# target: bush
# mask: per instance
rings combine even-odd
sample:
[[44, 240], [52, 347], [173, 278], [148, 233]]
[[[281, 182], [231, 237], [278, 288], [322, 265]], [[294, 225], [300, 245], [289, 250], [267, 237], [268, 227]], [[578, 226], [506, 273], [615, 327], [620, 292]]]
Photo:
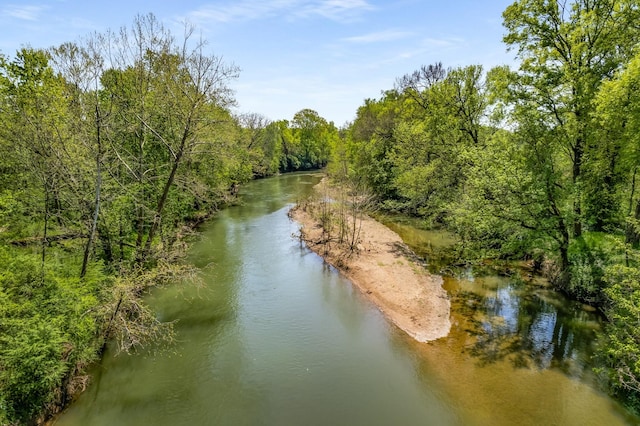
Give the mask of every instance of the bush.
[[608, 305], [605, 312], [609, 321], [606, 327], [607, 342], [603, 349], [608, 372], [615, 390], [626, 399], [635, 411], [640, 411], [640, 335], [638, 331], [640, 327], [640, 269], [637, 264], [630, 266], [619, 264], [607, 268], [603, 279], [608, 285], [605, 293], [608, 298]]
[[0, 338], [0, 384], [8, 418], [25, 423], [42, 411], [42, 407], [51, 403], [54, 399], [56, 389], [60, 387], [69, 367], [65, 362], [62, 356], [66, 338], [57, 321], [52, 322], [50, 318], [36, 316], [13, 321]]
[[101, 303], [100, 294], [110, 284], [101, 273], [99, 264], [94, 264], [83, 280], [77, 277], [78, 263], [74, 257], [59, 253], [48, 262], [44, 271], [39, 256], [22, 250], [0, 247], [0, 264], [4, 264], [4, 270], [0, 272], [0, 424], [28, 423], [40, 415], [45, 407], [52, 411], [65, 401], [67, 388], [73, 375], [96, 358], [100, 348], [98, 307]]
[[574, 241], [570, 247], [568, 255], [570, 268], [569, 273], [570, 279], [564, 290], [576, 299], [587, 303], [593, 306], [603, 306], [607, 298], [604, 292], [606, 285], [603, 279], [607, 265], [611, 264], [613, 253], [614, 241], [608, 241], [604, 235], [599, 233], [585, 233], [582, 237]]

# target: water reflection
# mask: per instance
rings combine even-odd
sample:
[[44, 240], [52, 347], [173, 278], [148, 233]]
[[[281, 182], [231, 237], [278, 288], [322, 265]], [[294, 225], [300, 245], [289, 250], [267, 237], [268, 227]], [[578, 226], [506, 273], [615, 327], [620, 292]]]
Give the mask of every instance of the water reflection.
[[508, 361], [516, 368], [532, 368], [543, 369], [556, 368], [573, 377], [579, 378], [592, 377], [590, 361], [594, 352], [600, 326], [597, 315], [583, 310], [579, 304], [566, 300], [561, 300], [562, 296], [542, 287], [531, 286], [502, 277], [475, 278], [473, 282], [462, 282], [453, 299], [454, 309], [467, 318], [466, 331], [477, 339], [468, 351], [482, 364]]
[[601, 326], [601, 317], [590, 309], [565, 297], [552, 289], [545, 280], [524, 274], [525, 280], [519, 275], [517, 266], [510, 268], [515, 277], [500, 276], [495, 268], [478, 270], [452, 266], [452, 246], [456, 239], [449, 233], [421, 229], [420, 223], [414, 219], [383, 218], [384, 223], [397, 232], [409, 246], [425, 260], [430, 271], [444, 275], [444, 286], [452, 300], [452, 329], [449, 336], [426, 347], [411, 344], [420, 355], [417, 361], [422, 376], [439, 377], [441, 389], [459, 401], [461, 413], [473, 413], [473, 417], [464, 419], [465, 424], [481, 425], [512, 424], [639, 424], [640, 420], [606, 395], [605, 386], [592, 371], [596, 366], [594, 358]]
[[453, 314], [465, 333], [473, 339], [465, 344], [464, 351], [472, 356], [480, 366], [507, 361], [513, 368], [542, 370], [547, 369], [556, 369], [571, 377], [594, 381], [592, 359], [601, 326], [601, 319], [596, 313], [585, 310], [581, 304], [568, 300], [561, 294], [552, 290], [546, 281], [539, 278], [530, 279], [526, 282], [518, 276], [512, 278], [493, 274], [476, 274], [473, 268], [451, 268], [451, 247], [455, 242], [455, 237], [445, 232], [420, 229], [420, 221], [408, 218], [383, 218], [384, 222], [401, 235], [404, 241], [426, 261], [430, 270], [437, 273], [445, 272], [445, 286], [451, 297]]
[[[176, 324], [178, 342], [171, 353], [105, 358], [95, 383], [59, 420], [59, 425], [197, 425], [202, 424], [329, 425], [440, 425], [491, 426], [555, 424], [572, 425], [618, 425], [638, 423], [612, 401], [589, 384], [589, 359], [599, 324], [596, 316], [562, 299], [541, 284], [531, 285], [503, 277], [475, 276], [471, 270], [444, 279], [453, 301], [451, 335], [427, 344], [419, 343], [394, 328], [341, 276], [291, 236], [297, 228], [286, 216], [286, 205], [292, 203], [320, 179], [293, 175], [253, 183], [245, 189], [245, 205], [225, 211], [204, 227], [202, 239], [192, 248], [192, 260], [203, 269], [205, 288], [188, 290], [171, 287], [157, 290], [149, 300], [165, 320], [180, 319]], [[446, 237], [415, 232], [414, 239], [430, 250], [445, 245]], [[428, 256], [432, 268], [437, 258]]]

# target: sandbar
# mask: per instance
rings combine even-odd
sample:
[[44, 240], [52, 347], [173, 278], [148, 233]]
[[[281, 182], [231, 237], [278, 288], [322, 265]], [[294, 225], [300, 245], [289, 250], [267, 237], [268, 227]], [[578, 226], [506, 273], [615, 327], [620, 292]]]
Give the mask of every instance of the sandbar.
[[357, 250], [349, 250], [347, 245], [334, 242], [326, 243], [321, 226], [305, 206], [299, 204], [290, 209], [289, 216], [301, 225], [300, 237], [308, 247], [337, 269], [353, 283], [383, 314], [391, 322], [419, 342], [428, 342], [447, 336], [451, 328], [450, 315], [450, 302], [447, 292], [442, 288], [443, 280], [441, 276], [430, 274], [423, 265], [416, 262], [415, 256], [398, 235], [384, 225], [365, 215], [359, 220], [358, 225], [360, 230]]

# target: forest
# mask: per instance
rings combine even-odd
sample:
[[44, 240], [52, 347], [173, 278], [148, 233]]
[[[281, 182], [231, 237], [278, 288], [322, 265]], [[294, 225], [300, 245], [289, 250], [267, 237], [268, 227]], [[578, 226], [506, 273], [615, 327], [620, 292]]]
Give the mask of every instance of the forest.
[[636, 187], [640, 162], [640, 58], [639, 5], [632, 1], [579, 0], [570, 2], [520, 0], [503, 11], [504, 42], [520, 61], [518, 70], [503, 66], [485, 70], [479, 64], [450, 69], [436, 62], [397, 78], [394, 88], [384, 91], [379, 99], [367, 99], [348, 128], [328, 167], [334, 175], [362, 191], [370, 191], [385, 210], [407, 213], [423, 218], [429, 226], [449, 229], [459, 237], [458, 256], [469, 263], [484, 260], [526, 260], [557, 288], [572, 298], [597, 308], [606, 319], [606, 342], [599, 351], [600, 373], [610, 381], [612, 391], [638, 411], [640, 404], [640, 198]]
[[312, 110], [302, 110], [290, 120], [272, 122], [257, 114], [232, 115], [230, 108], [234, 101], [229, 84], [238, 77], [238, 68], [204, 52], [205, 44], [188, 32], [180, 42], [152, 15], [138, 16], [130, 27], [115, 33], [96, 34], [79, 43], [68, 43], [46, 50], [23, 48], [12, 58], [0, 57], [0, 255], [2, 267], [0, 274], [0, 424], [29, 423], [56, 411], [87, 384], [86, 368], [101, 356], [108, 341], [116, 341], [120, 351], [133, 351], [153, 339], [172, 339], [170, 324], [161, 324], [140, 299], [146, 288], [190, 277], [191, 270], [177, 265], [193, 227], [233, 200], [239, 185], [248, 180], [283, 172], [324, 167], [328, 160], [328, 142], [338, 139], [338, 130]]
[[640, 196], [636, 187], [640, 155], [640, 51], [639, 4], [626, 0], [575, 0], [570, 2], [517, 0], [503, 12], [504, 44], [518, 57], [518, 69], [503, 66], [487, 70], [476, 64], [452, 69], [436, 61], [400, 77], [376, 99], [365, 99], [352, 122], [340, 129], [311, 109], [302, 109], [290, 120], [271, 121], [258, 113], [234, 114], [232, 84], [241, 75], [234, 65], [208, 53], [206, 45], [189, 26], [179, 40], [152, 15], [136, 16], [131, 26], [47, 49], [22, 48], [12, 57], [0, 56], [0, 311], [0, 424], [33, 423], [57, 411], [88, 383], [87, 368], [100, 358], [108, 342], [116, 342], [120, 351], [133, 351], [154, 339], [172, 339], [171, 325], [159, 322], [141, 298], [148, 288], [194, 275], [180, 260], [196, 225], [234, 201], [239, 186], [248, 180], [291, 171], [324, 168], [333, 179], [375, 198], [378, 209], [418, 216], [430, 227], [447, 229], [457, 235], [459, 261], [471, 263], [489, 259], [527, 261], [559, 290], [599, 310], [606, 321], [598, 371], [610, 384], [611, 391], [636, 411], [640, 409]]

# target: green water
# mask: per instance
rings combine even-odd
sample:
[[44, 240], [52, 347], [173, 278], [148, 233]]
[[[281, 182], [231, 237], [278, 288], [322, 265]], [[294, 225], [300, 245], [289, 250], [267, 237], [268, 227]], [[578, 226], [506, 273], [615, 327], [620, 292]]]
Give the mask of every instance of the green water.
[[[351, 284], [291, 236], [298, 230], [285, 214], [293, 202], [304, 197], [321, 176], [310, 174], [296, 174], [253, 182], [242, 190], [243, 205], [223, 211], [203, 228], [201, 237], [191, 250], [191, 261], [203, 270], [204, 287], [178, 285], [154, 291], [148, 301], [164, 320], [176, 320], [177, 343], [169, 348], [152, 348], [138, 355], [107, 356], [95, 370], [92, 385], [54, 424], [63, 425], [509, 425], [514, 424], [603, 425], [632, 424], [637, 420], [627, 415], [615, 402], [596, 390], [588, 363], [599, 324], [597, 317], [575, 305], [566, 308], [556, 295], [542, 286], [530, 292], [504, 278], [466, 276], [445, 279], [453, 301], [453, 329], [449, 337], [427, 344], [416, 343], [388, 324], [377, 309], [366, 301]], [[407, 230], [417, 238], [435, 238], [416, 230]]]

